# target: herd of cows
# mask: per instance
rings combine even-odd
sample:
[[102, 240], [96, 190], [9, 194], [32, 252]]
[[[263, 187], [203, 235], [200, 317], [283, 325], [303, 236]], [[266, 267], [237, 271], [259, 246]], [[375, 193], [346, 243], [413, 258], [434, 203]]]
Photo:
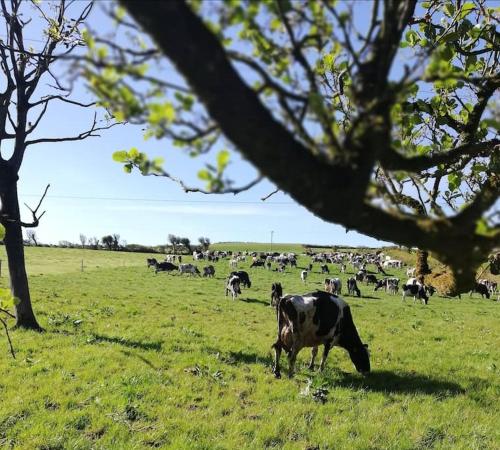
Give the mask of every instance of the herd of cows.
[[[313, 369], [319, 345], [323, 345], [323, 353], [319, 370], [323, 370], [327, 356], [332, 346], [340, 346], [347, 351], [357, 371], [363, 374], [370, 372], [370, 362], [368, 346], [362, 343], [354, 323], [349, 306], [342, 298], [342, 281], [337, 277], [324, 279], [324, 290], [302, 295], [291, 294], [283, 295], [283, 288], [280, 282], [272, 283], [270, 305], [276, 308], [278, 327], [278, 335], [273, 347], [275, 352], [274, 373], [278, 379], [281, 375], [279, 362], [282, 349], [288, 354], [289, 368], [289, 376], [293, 375], [296, 357], [301, 348], [312, 347], [312, 355], [309, 367]], [[340, 273], [346, 273], [348, 263], [356, 271], [354, 276], [347, 278], [347, 295], [361, 297], [361, 291], [357, 283], [364, 283], [368, 286], [372, 285], [374, 291], [381, 289], [394, 295], [400, 291], [400, 279], [387, 274], [384, 269], [393, 268], [403, 269], [404, 263], [380, 252], [363, 254], [343, 252], [307, 254], [310, 258], [310, 262], [306, 268], [298, 268], [302, 282], [307, 285], [308, 274], [313, 271], [314, 263], [320, 264], [320, 274], [330, 274], [329, 264], [338, 265]], [[221, 260], [228, 260], [230, 272], [225, 281], [225, 296], [230, 295], [234, 301], [241, 293], [241, 288], [251, 288], [252, 284], [248, 272], [237, 269], [241, 263], [251, 261], [250, 268], [259, 268], [283, 273], [287, 267], [297, 268], [297, 255], [293, 253], [276, 253], [208, 251], [204, 252], [193, 252], [193, 261], [205, 261], [215, 263]], [[162, 263], [153, 258], [147, 258], [147, 267], [154, 267], [155, 273], [162, 272], [196, 275], [211, 278], [215, 276], [215, 268], [213, 264], [204, 265], [201, 272], [194, 263], [182, 263], [183, 257], [179, 255], [168, 255]], [[434, 287], [424, 283], [423, 278], [415, 278], [415, 268], [408, 268], [406, 273], [409, 278], [401, 287], [403, 302], [407, 296], [426, 304], [435, 291]], [[487, 298], [497, 292], [497, 283], [487, 280], [478, 280], [474, 291]], [[376, 274], [367, 270], [369, 263], [375, 267]], [[377, 274], [383, 274], [384, 278], [377, 278]]]

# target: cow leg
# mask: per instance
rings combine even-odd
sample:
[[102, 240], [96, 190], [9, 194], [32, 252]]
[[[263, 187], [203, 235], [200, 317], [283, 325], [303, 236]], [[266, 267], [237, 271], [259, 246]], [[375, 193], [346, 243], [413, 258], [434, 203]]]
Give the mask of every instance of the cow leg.
[[288, 377], [291, 378], [293, 377], [295, 366], [296, 359], [299, 349], [297, 349], [294, 345], [288, 355], [289, 367]]
[[282, 348], [281, 343], [280, 345], [279, 339], [273, 346], [275, 353], [275, 359], [274, 363], [273, 372], [276, 378], [281, 378], [280, 365], [279, 365]]
[[320, 371], [323, 371], [324, 369], [324, 368], [328, 354], [331, 348], [331, 342], [326, 342], [324, 345], [323, 353], [320, 365]]
[[311, 360], [309, 366], [308, 365], [309, 370], [314, 370], [314, 364], [316, 356], [318, 352], [318, 347], [316, 346], [314, 347], [312, 347], [311, 358]]

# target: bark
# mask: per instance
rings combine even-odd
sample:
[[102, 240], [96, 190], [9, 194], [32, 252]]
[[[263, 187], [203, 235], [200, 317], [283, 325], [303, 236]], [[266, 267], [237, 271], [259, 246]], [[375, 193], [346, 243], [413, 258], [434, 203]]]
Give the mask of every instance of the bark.
[[0, 188], [0, 197], [2, 204], [2, 210], [3, 222], [5, 229], [5, 235], [4, 242], [8, 259], [11, 292], [13, 296], [19, 299], [19, 303], [15, 305], [16, 327], [20, 327], [28, 329], [41, 330], [32, 308], [28, 280], [25, 265], [24, 247], [18, 200], [17, 184], [17, 180], [6, 181], [7, 177], [3, 177], [4, 173], [0, 173], [2, 177], [2, 185]]
[[416, 268], [416, 277], [424, 276], [431, 273], [428, 262], [428, 258], [429, 254], [428, 251], [418, 249], [417, 251]]

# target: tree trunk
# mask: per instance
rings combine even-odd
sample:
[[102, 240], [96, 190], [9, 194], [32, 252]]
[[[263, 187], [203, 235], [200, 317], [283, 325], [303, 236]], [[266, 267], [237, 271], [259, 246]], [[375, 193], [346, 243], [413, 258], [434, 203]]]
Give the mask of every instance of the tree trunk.
[[416, 277], [424, 276], [431, 273], [431, 271], [428, 264], [428, 258], [429, 254], [428, 251], [418, 249], [417, 251], [416, 268]]
[[25, 267], [24, 245], [23, 243], [22, 228], [20, 224], [20, 217], [17, 188], [17, 181], [12, 181], [1, 185], [0, 196], [2, 203], [2, 214], [5, 218], [3, 222], [5, 229], [5, 235], [4, 242], [7, 254], [10, 278], [10, 284], [12, 295], [19, 299], [19, 303], [15, 305], [16, 327], [20, 327], [29, 329], [42, 330], [37, 321], [32, 308], [30, 296], [28, 280]]

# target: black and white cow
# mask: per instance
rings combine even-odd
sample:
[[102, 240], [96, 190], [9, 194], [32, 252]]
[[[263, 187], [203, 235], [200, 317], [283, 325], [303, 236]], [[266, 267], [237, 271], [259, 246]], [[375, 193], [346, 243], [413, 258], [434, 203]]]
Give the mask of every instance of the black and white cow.
[[488, 299], [490, 298], [490, 292], [488, 287], [485, 283], [477, 282], [476, 282], [474, 287], [471, 291], [469, 297], [471, 297], [473, 292], [476, 292], [480, 294], [483, 299], [486, 295], [487, 300]]
[[366, 274], [366, 270], [360, 270], [356, 273], [355, 278], [355, 280], [358, 281], [364, 281]]
[[340, 279], [338, 278], [333, 278], [331, 279], [327, 278], [324, 283], [324, 287], [326, 292], [339, 295], [341, 294], [342, 287], [342, 283]]
[[302, 295], [287, 295], [281, 298], [277, 306], [278, 335], [277, 340], [273, 345], [275, 352], [275, 361], [273, 371], [277, 379], [281, 377], [280, 362], [281, 351], [285, 350], [288, 354], [289, 368], [289, 377], [293, 376], [296, 358], [301, 348], [312, 347], [312, 357], [309, 365], [309, 369], [314, 369], [314, 361], [317, 354], [319, 345], [325, 345], [320, 366], [320, 370], [324, 369], [327, 356], [332, 346], [338, 346], [347, 350], [357, 371], [366, 374], [370, 372], [370, 360], [367, 345], [363, 344], [355, 327], [349, 307], [342, 298], [322, 291], [317, 291], [313, 293]]
[[208, 265], [210, 266], [205, 266], [203, 269], [203, 277], [214, 277], [215, 275], [215, 269], [213, 265]]
[[355, 278], [351, 277], [347, 280], [347, 284], [348, 294], [352, 296], [355, 295], [358, 297], [362, 296], [361, 295], [361, 293], [357, 285]]
[[234, 271], [230, 273], [230, 277], [233, 276], [238, 276], [240, 280], [240, 284], [244, 287], [249, 288], [251, 287], [251, 281], [247, 272], [245, 271]]
[[158, 262], [156, 259], [152, 258], [152, 260], [148, 259], [148, 267], [152, 266], [153, 267], [155, 268], [155, 273], [162, 272], [160, 271], [170, 272], [176, 270], [178, 270], [178, 266], [175, 265], [169, 262]]
[[303, 283], [306, 283], [307, 278], [308, 274], [308, 271], [306, 270], [302, 270], [300, 276]]
[[195, 265], [191, 264], [187, 263], [189, 264], [180, 264], [179, 266], [179, 270], [180, 274], [184, 274], [185, 273], [193, 275], [197, 275], [200, 276], [200, 272], [198, 268]]
[[283, 291], [281, 283], [277, 282], [272, 284], [271, 293], [271, 299], [270, 306], [277, 306], [279, 302], [279, 300], [283, 295]]
[[402, 288], [403, 293], [402, 296], [402, 301], [404, 301], [407, 296], [412, 296], [415, 302], [417, 298], [422, 300], [423, 304], [428, 304], [428, 297], [424, 286], [421, 284], [414, 283], [416, 284], [405, 284]]
[[376, 276], [373, 274], [365, 274], [364, 278], [363, 282], [364, 280], [367, 284], [377, 284], [378, 281]]
[[322, 274], [327, 273], [329, 274], [330, 272], [327, 264], [324, 264], [320, 266], [321, 270], [321, 272]]
[[230, 276], [227, 282], [225, 290], [225, 296], [227, 297], [229, 292], [231, 294], [233, 300], [237, 299], [238, 294], [241, 294], [240, 283], [240, 279], [237, 275], [233, 275], [231, 276]]
[[254, 260], [250, 266], [250, 268], [257, 267], [265, 267], [265, 261], [261, 260]]

